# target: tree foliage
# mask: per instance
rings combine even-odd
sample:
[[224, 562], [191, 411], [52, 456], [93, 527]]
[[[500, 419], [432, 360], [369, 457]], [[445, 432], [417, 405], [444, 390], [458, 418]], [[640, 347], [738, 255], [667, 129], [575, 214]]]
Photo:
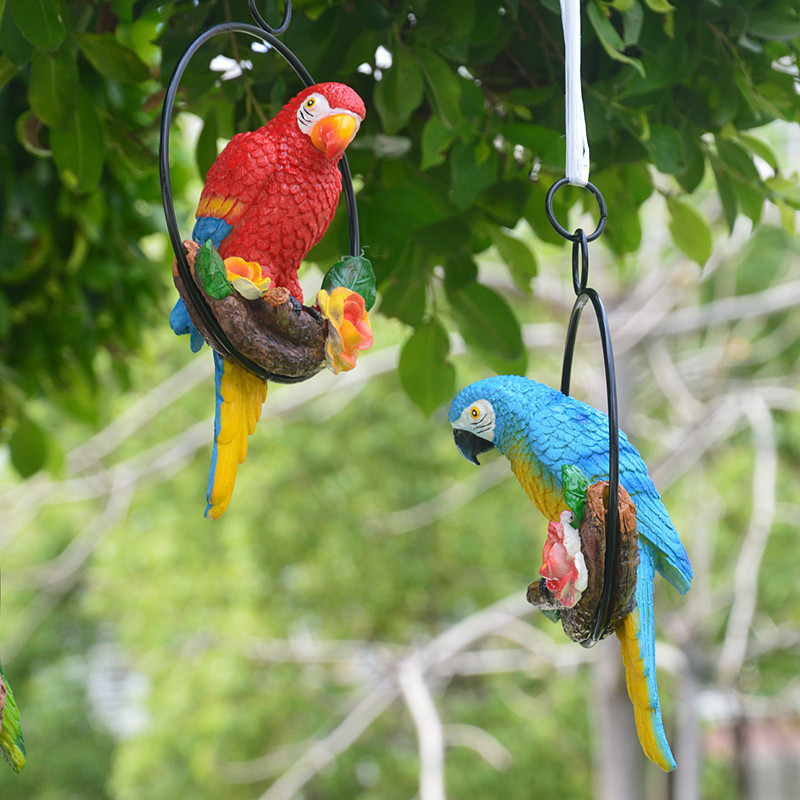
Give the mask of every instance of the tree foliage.
[[[525, 359], [517, 317], [493, 287], [480, 282], [474, 257], [493, 248], [523, 292], [537, 269], [537, 243], [558, 241], [542, 213], [544, 192], [564, 167], [563, 44], [557, 0], [442, 0], [419, 2], [300, 0], [285, 38], [318, 80], [346, 80], [363, 95], [370, 113], [349, 156], [361, 187], [359, 198], [364, 245], [377, 270], [381, 300], [379, 312], [413, 327], [404, 361], [410, 372], [430, 366], [431, 351], [419, 345], [441, 325], [460, 330], [469, 344], [496, 369], [524, 371]], [[27, 400], [41, 398], [97, 420], [103, 407], [96, 355], [108, 351], [122, 379], [144, 331], [165, 312], [172, 298], [165, 261], [147, 237], [161, 228], [155, 156], [160, 100], [174, 65], [194, 34], [218, 21], [250, 18], [244, 0], [199, 3], [117, 0], [88, 4], [74, 0], [6, 1], [0, 28], [0, 152], [5, 180], [0, 242], [0, 353], [4, 374], [1, 404], [6, 436], [17, 438], [14, 460], [23, 475], [59, 460], [53, 440]], [[800, 21], [793, 3], [722, 0], [672, 5], [658, 0], [590, 0], [584, 8], [583, 79], [595, 181], [612, 209], [605, 242], [619, 257], [637, 251], [644, 237], [638, 209], [655, 192], [666, 196], [674, 242], [691, 258], [703, 263], [711, 251], [711, 225], [690, 197], [707, 174], [712, 174], [729, 230], [741, 214], [759, 223], [765, 202], [779, 206], [790, 226], [800, 193], [772, 150], [753, 130], [774, 119], [797, 120], [794, 60], [800, 35]], [[262, 124], [300, 85], [277, 55], [250, 51], [250, 38], [225, 36], [202, 48], [181, 83], [180, 108], [198, 115], [203, 122], [195, 154], [201, 175], [215, 158], [219, 139]], [[429, 410], [453, 391], [452, 371], [439, 347], [435, 382], [411, 396]], [[328, 265], [348, 247], [342, 214], [310, 259]], [[191, 208], [194, 197], [184, 197], [193, 157], [174, 147], [173, 179], [180, 208]], [[230, 81], [208, 67], [220, 52], [245, 65], [243, 75]], [[556, 213], [565, 223], [577, 192], [557, 196]], [[265, 3], [265, 15], [277, 21], [276, 3]]]
[[[200, 528], [212, 386], [207, 358], [193, 361], [165, 326], [173, 299], [155, 159], [160, 103], [172, 69], [193, 36], [217, 21], [249, 19], [244, 0], [194, 3], [163, 0], [0, 0], [0, 159], [4, 184], [0, 228], [0, 425], [16, 475], [2, 471], [3, 659], [22, 709], [30, 762], [21, 777], [0, 772], [2, 797], [171, 798], [282, 797], [299, 773], [308, 796], [380, 798], [415, 794], [419, 768], [414, 728], [398, 677], [408, 667], [421, 671], [439, 710], [447, 747], [447, 788], [452, 796], [588, 796], [595, 779], [591, 759], [607, 742], [593, 730], [586, 710], [598, 697], [586, 665], [598, 655], [564, 643], [547, 621], [520, 605], [525, 586], [535, 575], [543, 526], [501, 461], [478, 472], [459, 462], [442, 419], [423, 419], [406, 396], [429, 415], [462, 383], [491, 369], [556, 374], [570, 302], [569, 277], [552, 266], [570, 259], [544, 217], [544, 193], [564, 167], [563, 46], [557, 0], [297, 0], [286, 40], [318, 80], [345, 80], [365, 98], [369, 116], [348, 153], [359, 191], [362, 240], [379, 278], [375, 349], [348, 378], [274, 388], [237, 489], [237, 506], [217, 526]], [[795, 229], [798, 183], [758, 128], [775, 119], [797, 122], [796, 55], [800, 34], [796, 5], [785, 0], [587, 1], [584, 5], [583, 76], [594, 181], [609, 203], [606, 251], [593, 244], [593, 276], [619, 292], [610, 309], [629, 433], [643, 451], [691, 552], [697, 578], [685, 601], [659, 591], [659, 623], [688, 657], [660, 671], [665, 712], [675, 743], [691, 742], [702, 711], [686, 697], [698, 687], [731, 717], [702, 720], [714, 729], [774, 721], [793, 703], [800, 602], [793, 573], [800, 444], [796, 417], [800, 323], [790, 309], [800, 296]], [[174, 129], [171, 179], [186, 234], [201, 180], [225, 138], [263, 123], [300, 85], [277, 54], [251, 50], [249, 38], [223, 36], [204, 46], [184, 75]], [[722, 747], [705, 754], [694, 787], [713, 800], [731, 797], [742, 753]], [[516, 591], [513, 619], [450, 650], [437, 646], [484, 620], [482, 610]], [[593, 224], [594, 200], [574, 188], [555, 197], [561, 223]], [[325, 268], [346, 251], [348, 226], [342, 212], [309, 260]], [[602, 376], [578, 353], [576, 390], [600, 398]], [[365, 699], [379, 705], [374, 718], [348, 746]], [[137, 676], [147, 688], [131, 698], [122, 690]], [[281, 3], [264, 2], [263, 14], [277, 21]], [[609, 737], [610, 745], [638, 753], [638, 745]], [[216, 55], [242, 72], [227, 77]], [[109, 697], [89, 696], [100, 685], [114, 688]]]

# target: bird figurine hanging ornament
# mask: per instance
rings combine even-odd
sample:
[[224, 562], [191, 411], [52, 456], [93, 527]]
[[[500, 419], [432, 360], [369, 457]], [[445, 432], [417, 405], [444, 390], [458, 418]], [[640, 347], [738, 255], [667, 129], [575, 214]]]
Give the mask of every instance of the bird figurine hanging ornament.
[[[542, 384], [521, 376], [500, 376], [481, 380], [464, 388], [454, 400], [448, 413], [456, 444], [463, 456], [477, 465], [480, 454], [496, 447], [509, 461], [512, 470], [530, 499], [549, 522], [540, 571], [541, 579], [531, 584], [527, 595], [529, 602], [560, 620], [565, 631], [573, 640], [586, 644], [604, 580], [605, 524], [608, 501], [608, 418], [601, 411]], [[620, 431], [619, 444], [621, 545], [615, 570], [610, 621], [603, 629], [600, 638], [614, 632], [620, 640], [629, 693], [634, 707], [637, 729], [645, 754], [665, 771], [676, 767], [663, 729], [656, 678], [653, 600], [654, 574], [657, 569], [681, 594], [688, 590], [693, 574], [686, 551], [638, 452]]]
[[[598, 202], [601, 217], [595, 231], [588, 235], [579, 227], [572, 235], [558, 223], [553, 210], [553, 196], [569, 179], [557, 180], [547, 193], [545, 212], [556, 231], [572, 243], [572, 275], [576, 298], [568, 327], [562, 371], [561, 392], [522, 376], [496, 376], [468, 385], [455, 398], [448, 414], [458, 449], [470, 462], [478, 464], [478, 455], [495, 447], [506, 457], [525, 492], [548, 521], [539, 579], [528, 587], [527, 600], [553, 620], [560, 621], [567, 636], [587, 647], [615, 632], [618, 637], [639, 739], [646, 756], [667, 772], [676, 767], [663, 727], [656, 676], [653, 595], [656, 570], [682, 594], [689, 590], [692, 570], [687, 553], [638, 452], [618, 428], [615, 372], [612, 346], [605, 309], [597, 291], [588, 286], [588, 243], [602, 234], [608, 216], [605, 201], [595, 185], [584, 183]], [[580, 317], [587, 302], [594, 307], [602, 343], [609, 415], [569, 396], [572, 362]]]
[[[213, 350], [216, 393], [213, 452], [207, 491], [206, 518], [219, 519], [232, 497], [238, 465], [245, 460], [248, 439], [260, 417], [268, 381], [292, 383], [308, 379], [325, 367], [336, 373], [354, 368], [359, 353], [371, 347], [373, 338], [368, 312], [375, 300], [375, 280], [370, 262], [357, 251], [357, 220], [349, 170], [339, 164], [367, 114], [363, 102], [355, 91], [342, 83], [314, 83], [302, 65], [268, 30], [242, 24], [234, 29], [262, 37], [286, 59], [307, 84], [263, 128], [234, 135], [209, 169], [196, 211], [192, 240], [177, 245], [170, 229], [176, 256], [172, 274], [180, 296], [169, 318], [174, 333], [188, 336], [194, 353], [206, 342]], [[297, 273], [308, 251], [321, 239], [333, 218], [346, 174], [353, 252], [329, 270], [312, 307], [305, 307]], [[162, 122], [162, 186], [169, 186], [165, 149], [171, 108], [168, 91]], [[232, 26], [226, 23], [197, 38], [172, 76], [176, 86], [186, 62], [203, 41]]]

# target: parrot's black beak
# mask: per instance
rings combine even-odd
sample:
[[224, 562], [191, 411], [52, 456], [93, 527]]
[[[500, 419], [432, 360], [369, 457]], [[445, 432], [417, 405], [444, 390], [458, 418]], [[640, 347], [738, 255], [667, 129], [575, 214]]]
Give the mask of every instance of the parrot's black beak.
[[477, 465], [481, 464], [478, 460], [477, 455], [486, 452], [494, 447], [493, 443], [470, 432], [462, 429], [454, 429], [454, 441], [461, 454], [469, 461]]

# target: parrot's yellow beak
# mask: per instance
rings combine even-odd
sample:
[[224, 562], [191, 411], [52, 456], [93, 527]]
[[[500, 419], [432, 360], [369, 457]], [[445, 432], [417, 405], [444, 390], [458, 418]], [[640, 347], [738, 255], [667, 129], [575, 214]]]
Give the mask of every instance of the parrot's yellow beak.
[[354, 115], [347, 113], [337, 113], [325, 117], [315, 124], [311, 132], [310, 137], [313, 144], [317, 149], [324, 153], [327, 158], [332, 160], [341, 156], [356, 134], [359, 127], [359, 121]]

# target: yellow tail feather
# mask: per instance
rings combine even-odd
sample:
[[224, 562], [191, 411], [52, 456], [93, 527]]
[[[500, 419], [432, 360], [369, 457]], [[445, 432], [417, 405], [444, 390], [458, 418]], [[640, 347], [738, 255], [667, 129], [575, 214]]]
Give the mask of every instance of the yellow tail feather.
[[616, 632], [620, 641], [623, 661], [625, 668], [628, 693], [634, 708], [637, 733], [645, 755], [663, 770], [670, 771], [676, 767], [666, 742], [660, 742], [655, 725], [660, 729], [661, 723], [654, 720], [654, 710], [650, 703], [644, 664], [641, 654], [637, 635], [638, 627], [638, 609], [626, 617]]
[[220, 381], [220, 392], [222, 399], [220, 410], [220, 426], [216, 441], [216, 461], [206, 517], [217, 520], [225, 511], [233, 493], [238, 465], [246, 459], [248, 435], [252, 434], [260, 417], [262, 406], [267, 394], [267, 385], [265, 381], [251, 374], [236, 364], [226, 361]]

